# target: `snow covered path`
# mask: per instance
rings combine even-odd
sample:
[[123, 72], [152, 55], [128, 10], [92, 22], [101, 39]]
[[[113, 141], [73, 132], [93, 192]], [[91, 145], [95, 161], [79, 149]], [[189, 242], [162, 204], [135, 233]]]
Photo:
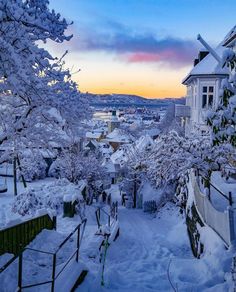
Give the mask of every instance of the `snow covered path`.
[[[167, 206], [159, 213], [157, 218], [144, 213], [140, 210], [129, 210], [121, 207], [119, 216], [120, 224], [120, 235], [115, 243], [114, 242], [108, 250], [105, 266], [105, 287], [101, 287], [101, 266], [97, 261], [88, 263], [90, 270], [85, 282], [80, 287], [80, 291], [125, 291], [123, 292], [173, 291], [168, 276], [168, 266], [171, 259], [169, 274], [171, 281], [175, 287], [178, 287], [178, 291], [205, 291], [209, 288], [215, 286], [214, 291], [224, 291], [228, 291], [224, 283], [224, 272], [219, 267], [220, 263], [214, 262], [214, 266], [210, 266], [212, 259], [197, 260], [193, 257], [189, 246], [189, 242], [183, 217], [178, 212], [177, 208], [172, 205]], [[215, 287], [220, 283], [220, 290]]]

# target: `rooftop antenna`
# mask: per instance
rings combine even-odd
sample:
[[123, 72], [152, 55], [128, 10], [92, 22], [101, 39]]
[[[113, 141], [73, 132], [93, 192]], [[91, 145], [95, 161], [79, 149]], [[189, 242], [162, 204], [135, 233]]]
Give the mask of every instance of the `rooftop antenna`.
[[200, 34], [197, 35], [197, 40], [201, 42], [201, 43], [211, 54], [217, 61], [219, 63], [221, 63], [222, 60], [221, 59], [219, 56], [211, 46], [207, 44], [207, 42], [202, 38]]

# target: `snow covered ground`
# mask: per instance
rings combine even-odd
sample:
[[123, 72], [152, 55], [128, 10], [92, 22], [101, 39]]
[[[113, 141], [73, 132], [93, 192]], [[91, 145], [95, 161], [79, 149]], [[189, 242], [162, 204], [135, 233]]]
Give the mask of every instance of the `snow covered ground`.
[[231, 258], [231, 253], [225, 250], [221, 241], [212, 231], [211, 235], [212, 241], [211, 252], [207, 252], [200, 260], [193, 258], [190, 247], [184, 217], [180, 215], [177, 208], [171, 204], [167, 204], [156, 216], [145, 214], [140, 210], [128, 210], [122, 207], [120, 209], [119, 219], [120, 225], [120, 235], [116, 241], [108, 249], [105, 265], [105, 286], [101, 288], [101, 264], [96, 260], [87, 259], [86, 263], [89, 267], [90, 271], [85, 281], [78, 290], [86, 292], [101, 291], [147, 292], [152, 291], [173, 291], [171, 284], [179, 291], [229, 291], [229, 285], [224, 281], [225, 272], [230, 270]]
[[[232, 258], [232, 252], [225, 250], [222, 242], [212, 230], [207, 227], [202, 230], [201, 236], [206, 247], [206, 252], [200, 260], [194, 258], [191, 251], [184, 216], [179, 213], [178, 208], [174, 205], [169, 203], [155, 215], [146, 214], [139, 210], [127, 209], [123, 207], [119, 207], [120, 237], [108, 248], [105, 266], [105, 286], [101, 287], [101, 264], [99, 261], [99, 254], [98, 247], [100, 238], [94, 236], [97, 229], [94, 211], [95, 213], [96, 206], [86, 206], [86, 213], [88, 220], [81, 248], [81, 254], [80, 259], [89, 267], [89, 272], [83, 284], [79, 287], [78, 291], [88, 292], [101, 291], [122, 291], [126, 292], [131, 291], [139, 292], [160, 291], [173, 291], [172, 284], [177, 291], [229, 291], [229, 284], [225, 280], [225, 273], [230, 271], [230, 267]], [[80, 221], [79, 215], [72, 218], [64, 218], [59, 215], [58, 220], [57, 231], [61, 234], [59, 240], [63, 239], [67, 235], [77, 226]], [[4, 212], [7, 216], [6, 220], [12, 219], [11, 204], [13, 198], [12, 185], [10, 180], [8, 193], [1, 194], [0, 203], [0, 213]], [[39, 271], [36, 271], [36, 261], [31, 272], [35, 273], [35, 278], [39, 279]], [[68, 249], [61, 258], [62, 262], [67, 257], [71, 249], [68, 245]], [[36, 185], [42, 184], [42, 181], [32, 183]], [[51, 183], [51, 180], [44, 180], [43, 183]]]

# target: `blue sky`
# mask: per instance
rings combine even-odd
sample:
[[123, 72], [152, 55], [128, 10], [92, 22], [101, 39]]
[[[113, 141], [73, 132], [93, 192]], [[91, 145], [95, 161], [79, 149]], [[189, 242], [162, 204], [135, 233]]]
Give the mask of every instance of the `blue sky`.
[[172, 96], [176, 97], [184, 95], [185, 88], [181, 85], [181, 81], [191, 68], [193, 59], [200, 47], [195, 37], [199, 33], [213, 46], [220, 42], [225, 35], [236, 23], [232, 12], [236, 10], [236, 1], [228, 0], [223, 1], [215, 0], [178, 0], [58, 0], [51, 0], [49, 5], [66, 18], [75, 21], [71, 29], [75, 37], [70, 43], [57, 48], [53, 47], [54, 53], [60, 53], [64, 49], [69, 49], [70, 53], [67, 58], [68, 66], [80, 68], [82, 72], [76, 78], [82, 91], [88, 91], [98, 93], [131, 93], [138, 94], [148, 97], [165, 97]]

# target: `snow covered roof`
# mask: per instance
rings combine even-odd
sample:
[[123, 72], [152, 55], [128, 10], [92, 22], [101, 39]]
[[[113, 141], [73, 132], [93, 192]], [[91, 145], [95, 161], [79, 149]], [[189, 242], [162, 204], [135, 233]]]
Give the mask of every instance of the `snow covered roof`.
[[227, 46], [228, 47], [232, 46], [236, 44], [236, 25], [235, 25], [226, 36], [223, 42], [223, 46]]
[[122, 145], [117, 151], [111, 155], [111, 159], [114, 164], [118, 164], [121, 166], [123, 166], [130, 158], [147, 149], [147, 147], [151, 147], [154, 143], [153, 139], [150, 136], [146, 135], [145, 136], [141, 136], [135, 143], [136, 144], [132, 144]]
[[131, 135], [127, 133], [124, 130], [116, 128], [108, 135], [107, 134], [106, 140], [110, 142], [118, 142], [129, 143], [133, 141], [134, 139], [135, 138]]
[[99, 151], [104, 155], [111, 155], [113, 153], [113, 149], [110, 145], [109, 143], [100, 142], [99, 144], [98, 142], [99, 146]]
[[124, 163], [125, 162], [127, 161], [127, 158], [123, 150], [124, 149], [118, 149], [116, 152], [111, 155], [111, 159], [113, 162], [114, 163], [119, 163], [122, 167]]
[[90, 141], [86, 143], [85, 142], [85, 147], [89, 147], [89, 145], [93, 144], [95, 148], [98, 148], [99, 147], [99, 143], [95, 140], [92, 140]]
[[116, 169], [114, 163], [110, 160], [112, 159], [106, 159], [102, 164], [102, 166], [104, 166], [107, 172], [110, 173], [115, 173], [116, 171]]
[[136, 141], [135, 146], [136, 149], [141, 151], [142, 150], [147, 149], [147, 148], [152, 146], [154, 143], [153, 139], [148, 135], [144, 135], [146, 136], [142, 136]]
[[102, 133], [101, 132], [97, 132], [93, 131], [91, 132], [87, 132], [86, 134], [86, 138], [95, 139], [99, 139], [101, 137]]
[[[190, 77], [195, 76], [208, 75], [228, 75], [228, 69], [226, 68], [222, 68], [221, 64], [219, 64], [215, 58], [209, 53], [205, 58], [204, 58], [195, 66], [193, 68], [190, 72], [184, 79], [182, 82], [183, 84], [187, 84]], [[222, 57], [223, 53], [225, 49], [222, 45], [223, 44], [219, 44], [215, 50], [219, 57]]]

